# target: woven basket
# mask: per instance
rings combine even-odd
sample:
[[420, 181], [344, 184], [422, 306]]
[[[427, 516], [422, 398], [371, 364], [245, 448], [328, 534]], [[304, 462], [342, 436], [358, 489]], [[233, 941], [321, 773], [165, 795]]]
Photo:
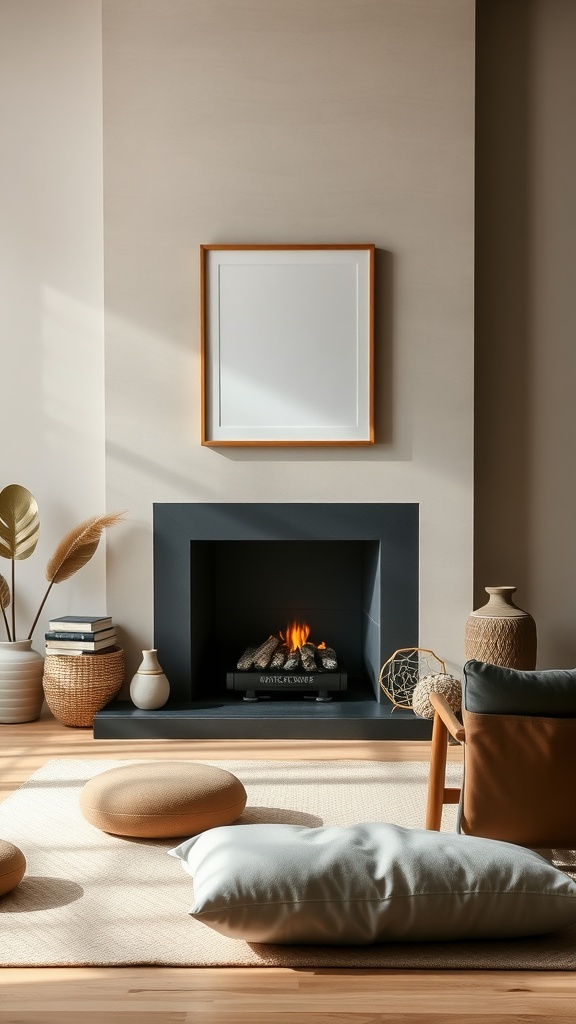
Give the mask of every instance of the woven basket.
[[114, 647], [109, 652], [98, 654], [84, 654], [80, 656], [55, 655], [47, 654], [45, 658], [43, 684], [46, 701], [51, 712], [57, 720], [68, 726], [80, 727], [92, 725], [95, 714], [117, 695], [124, 680], [124, 653], [122, 648]]

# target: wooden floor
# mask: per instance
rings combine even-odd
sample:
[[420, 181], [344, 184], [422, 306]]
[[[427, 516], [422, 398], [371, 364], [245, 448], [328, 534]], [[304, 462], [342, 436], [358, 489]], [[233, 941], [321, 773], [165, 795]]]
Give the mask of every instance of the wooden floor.
[[[3, 969], [0, 973], [0, 1024], [96, 1024], [101, 1021], [122, 1024], [304, 1024], [374, 1024], [380, 1022], [431, 1024], [485, 1024], [546, 1021], [550, 1024], [576, 1024], [576, 975], [566, 972], [445, 972], [248, 969], [176, 969], [154, 968], [58, 968]], [[93, 741], [90, 729], [68, 729], [45, 714], [38, 722], [17, 726], [0, 725], [0, 800], [49, 760], [60, 757], [206, 759], [331, 759], [428, 760], [428, 742], [298, 741]], [[450, 748], [449, 759], [458, 760], [459, 748]]]

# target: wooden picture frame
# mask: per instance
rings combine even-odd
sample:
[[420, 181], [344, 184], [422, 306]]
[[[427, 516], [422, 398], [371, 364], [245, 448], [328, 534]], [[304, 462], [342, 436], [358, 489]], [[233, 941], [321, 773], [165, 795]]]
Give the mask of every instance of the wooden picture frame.
[[374, 444], [374, 244], [326, 245], [202, 245], [200, 249], [202, 389], [202, 445], [217, 447], [232, 446], [363, 445]]

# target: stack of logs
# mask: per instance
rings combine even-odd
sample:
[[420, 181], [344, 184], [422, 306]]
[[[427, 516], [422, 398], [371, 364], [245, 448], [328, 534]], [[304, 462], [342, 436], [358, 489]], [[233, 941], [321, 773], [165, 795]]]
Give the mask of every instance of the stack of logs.
[[311, 643], [306, 643], [293, 651], [277, 637], [272, 635], [257, 648], [247, 648], [238, 661], [237, 666], [238, 671], [262, 671], [267, 669], [293, 672], [302, 671], [311, 673], [315, 672], [336, 671], [338, 667], [336, 654], [333, 648], [324, 646], [318, 647]]

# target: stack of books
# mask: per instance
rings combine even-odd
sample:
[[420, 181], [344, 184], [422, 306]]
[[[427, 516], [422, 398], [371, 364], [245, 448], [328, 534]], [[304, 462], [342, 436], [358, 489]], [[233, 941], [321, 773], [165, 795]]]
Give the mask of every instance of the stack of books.
[[57, 619], [50, 620], [48, 632], [45, 633], [46, 649], [46, 654], [68, 655], [75, 656], [87, 654], [93, 655], [107, 652], [116, 645], [116, 633], [111, 617], [103, 616], [63, 616]]

